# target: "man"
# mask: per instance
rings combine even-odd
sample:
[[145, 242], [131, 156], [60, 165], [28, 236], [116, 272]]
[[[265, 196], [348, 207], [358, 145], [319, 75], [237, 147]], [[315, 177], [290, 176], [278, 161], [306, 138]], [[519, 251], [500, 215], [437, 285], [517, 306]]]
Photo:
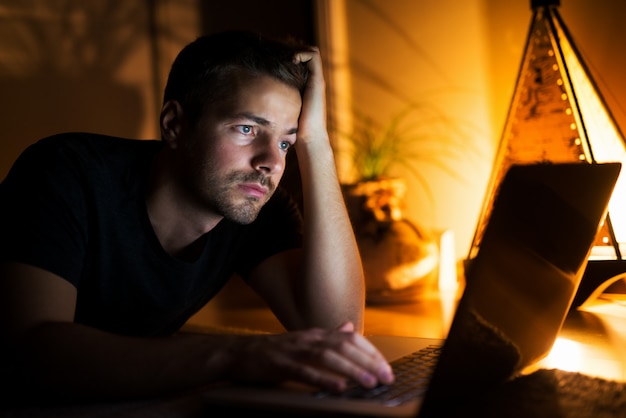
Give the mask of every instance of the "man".
[[[367, 387], [393, 381], [391, 369], [378, 351], [361, 335], [364, 303], [363, 275], [358, 251], [342, 199], [325, 122], [325, 97], [321, 60], [317, 48], [298, 48], [245, 33], [229, 32], [199, 38], [182, 50], [171, 68], [160, 117], [161, 141], [137, 141], [86, 134], [66, 134], [44, 139], [24, 152], [0, 187], [0, 330], [2, 337], [2, 380], [16, 392], [61, 401], [112, 399], [158, 395], [222, 380], [258, 382], [294, 380], [332, 390], [342, 390], [351, 379]], [[181, 325], [216, 293], [232, 274], [240, 274], [265, 300], [289, 332], [270, 336], [199, 335], [176, 334]], [[293, 146], [297, 152], [303, 191], [303, 223], [293, 204], [277, 186], [285, 168], [286, 154]]]

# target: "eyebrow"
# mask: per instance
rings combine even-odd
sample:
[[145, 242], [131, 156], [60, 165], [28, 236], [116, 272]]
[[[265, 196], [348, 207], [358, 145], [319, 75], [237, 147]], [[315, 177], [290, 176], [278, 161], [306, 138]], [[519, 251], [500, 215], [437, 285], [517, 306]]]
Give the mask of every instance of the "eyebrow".
[[[253, 114], [248, 112], [243, 112], [234, 116], [237, 117], [242, 117], [253, 121], [258, 124], [262, 126], [271, 126], [272, 124], [270, 121], [262, 117]], [[292, 135], [297, 133], [297, 127], [295, 127], [290, 129], [286, 132], [288, 135]]]

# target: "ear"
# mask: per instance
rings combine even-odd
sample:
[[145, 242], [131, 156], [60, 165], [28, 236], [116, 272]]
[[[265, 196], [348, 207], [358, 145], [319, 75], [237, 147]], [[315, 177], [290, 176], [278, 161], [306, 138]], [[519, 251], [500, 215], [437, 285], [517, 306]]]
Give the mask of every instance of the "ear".
[[183, 125], [184, 113], [182, 108], [179, 102], [174, 100], [164, 103], [160, 116], [160, 122], [161, 138], [170, 148], [174, 149], [178, 147]]

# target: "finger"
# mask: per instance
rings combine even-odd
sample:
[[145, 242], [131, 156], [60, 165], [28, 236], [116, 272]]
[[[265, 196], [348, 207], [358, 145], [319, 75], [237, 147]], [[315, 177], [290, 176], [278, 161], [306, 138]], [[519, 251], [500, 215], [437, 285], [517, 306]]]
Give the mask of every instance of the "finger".
[[280, 356], [274, 358], [274, 375], [278, 377], [278, 380], [291, 380], [300, 382], [334, 392], [342, 392], [348, 387], [348, 378], [344, 373], [340, 373], [333, 371], [333, 367], [327, 364], [317, 356], [310, 356], [309, 352], [308, 359], [304, 361], [300, 356], [293, 357], [289, 356]]
[[275, 360], [280, 369], [298, 379], [302, 379], [310, 383], [336, 391], [345, 389], [348, 380], [353, 381], [365, 387], [375, 387], [379, 382], [386, 383], [391, 383], [393, 379], [390, 367], [386, 361], [374, 346], [361, 335], [352, 332], [340, 331], [340, 329], [350, 330], [354, 327], [351, 322], [346, 322], [340, 326], [338, 330], [322, 333], [312, 331], [301, 333], [300, 337], [307, 341], [306, 345], [300, 345], [298, 350], [292, 351], [291, 356], [277, 356]]
[[316, 47], [311, 47], [309, 50], [305, 50], [297, 52], [294, 56], [294, 62], [297, 63], [307, 63], [317, 56], [319, 56], [319, 49]]
[[350, 321], [348, 321], [337, 327], [337, 331], [344, 332], [354, 332], [354, 324]]
[[[352, 342], [358, 346], [362, 350], [368, 353], [370, 356], [379, 361], [386, 361], [384, 357], [374, 345], [367, 339], [359, 335], [357, 337], [356, 333]], [[355, 330], [354, 325], [351, 321], [347, 321], [335, 329], [340, 332], [349, 333], [354, 333]]]
[[337, 329], [339, 333], [331, 334], [318, 342], [320, 361], [333, 371], [347, 376], [359, 384], [369, 387], [379, 382], [389, 384], [394, 381], [393, 372], [388, 362], [376, 347], [367, 339], [358, 333], [350, 332], [354, 325], [350, 322], [346, 322]]
[[345, 376], [358, 384], [367, 388], [375, 387], [379, 382], [378, 377], [366, 368], [361, 366], [358, 361], [355, 361], [355, 357], [345, 356], [334, 350], [324, 350], [322, 363], [332, 372]]
[[320, 52], [317, 47], [313, 47], [309, 50], [301, 51], [296, 53], [293, 58], [295, 63], [299, 63], [306, 64], [312, 74], [321, 79], [322, 73], [322, 64]]
[[394, 381], [394, 377], [392, 369], [388, 362], [376, 347], [368, 340], [364, 337], [358, 334], [353, 334], [353, 337], [349, 344], [344, 344], [341, 349], [342, 354], [348, 358], [358, 366], [372, 374], [382, 383], [389, 384]]

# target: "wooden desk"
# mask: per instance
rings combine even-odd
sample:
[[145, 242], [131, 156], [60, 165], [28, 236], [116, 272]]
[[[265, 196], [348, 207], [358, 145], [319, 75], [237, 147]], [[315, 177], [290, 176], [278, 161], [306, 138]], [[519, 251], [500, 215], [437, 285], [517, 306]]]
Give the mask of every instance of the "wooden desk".
[[[626, 381], [626, 305], [620, 301], [600, 300], [582, 310], [572, 312], [568, 317], [552, 354], [542, 362], [542, 367], [551, 368], [556, 367], [613, 380]], [[77, 418], [90, 417], [141, 418], [146, 417], [169, 418], [197, 418], [214, 415], [214, 411], [204, 404], [200, 393], [189, 393], [179, 396], [124, 402], [40, 408], [36, 407], [20, 408], [0, 412], [0, 417], [25, 418]], [[454, 304], [454, 295], [442, 301], [435, 292], [425, 296], [422, 300], [409, 304], [367, 307], [365, 318], [365, 332], [369, 335], [395, 335], [399, 336], [439, 338], [444, 337]], [[191, 319], [185, 328], [192, 331], [231, 332], [256, 332], [265, 333], [284, 332], [283, 328], [263, 304], [244, 288], [228, 289]], [[563, 387], [559, 380], [561, 373], [530, 374], [533, 379], [528, 386], [534, 391], [520, 397], [520, 385], [505, 388], [497, 394], [485, 394], [485, 399], [479, 399], [469, 410], [478, 406], [479, 416], [490, 417], [510, 416], [512, 406], [519, 414], [514, 416], [553, 417], [599, 417], [595, 410], [590, 414], [585, 412], [573, 414], [563, 413], [564, 409], [555, 399], [567, 400], [580, 403], [579, 399], [570, 395], [559, 398], [558, 390]], [[542, 394], [544, 403], [538, 406], [539, 410], [528, 411], [529, 400], [535, 401], [538, 393]], [[618, 411], [626, 413], [626, 400], [612, 396], [610, 402], [619, 401]], [[484, 405], [495, 400], [495, 406], [484, 415]], [[587, 392], [594, 394], [603, 392], [592, 385]], [[570, 406], [565, 409], [578, 411], [577, 405]], [[613, 409], [606, 416], [616, 416]], [[231, 298], [234, 293], [238, 296], [237, 302]], [[227, 416], [233, 416], [232, 411], [228, 411]], [[610, 395], [616, 392], [604, 391]], [[617, 387], [621, 394], [621, 384]]]
[[[365, 335], [388, 335], [433, 338], [443, 338], [447, 329], [445, 325], [449, 319], [454, 305], [453, 295], [442, 302], [438, 293], [433, 292], [426, 295], [417, 302], [406, 304], [368, 306], [365, 313]], [[252, 294], [250, 290], [236, 285], [231, 285], [187, 322], [186, 329], [195, 330], [216, 330], [234, 331], [238, 330], [267, 332], [271, 333], [284, 332], [284, 328], [273, 315], [262, 301]]]
[[[556, 368], [568, 371], [575, 371], [597, 377], [626, 382], [626, 298], [620, 299], [599, 299], [577, 310], [570, 312], [552, 351], [537, 367], [550, 369]], [[417, 302], [407, 304], [367, 306], [365, 314], [365, 335], [390, 335], [411, 337], [444, 338], [449, 326], [457, 295], [449, 293], [442, 295], [433, 290]], [[187, 329], [195, 331], [243, 332], [284, 332], [283, 327], [261, 301], [247, 289], [235, 284], [228, 288], [188, 322]]]

